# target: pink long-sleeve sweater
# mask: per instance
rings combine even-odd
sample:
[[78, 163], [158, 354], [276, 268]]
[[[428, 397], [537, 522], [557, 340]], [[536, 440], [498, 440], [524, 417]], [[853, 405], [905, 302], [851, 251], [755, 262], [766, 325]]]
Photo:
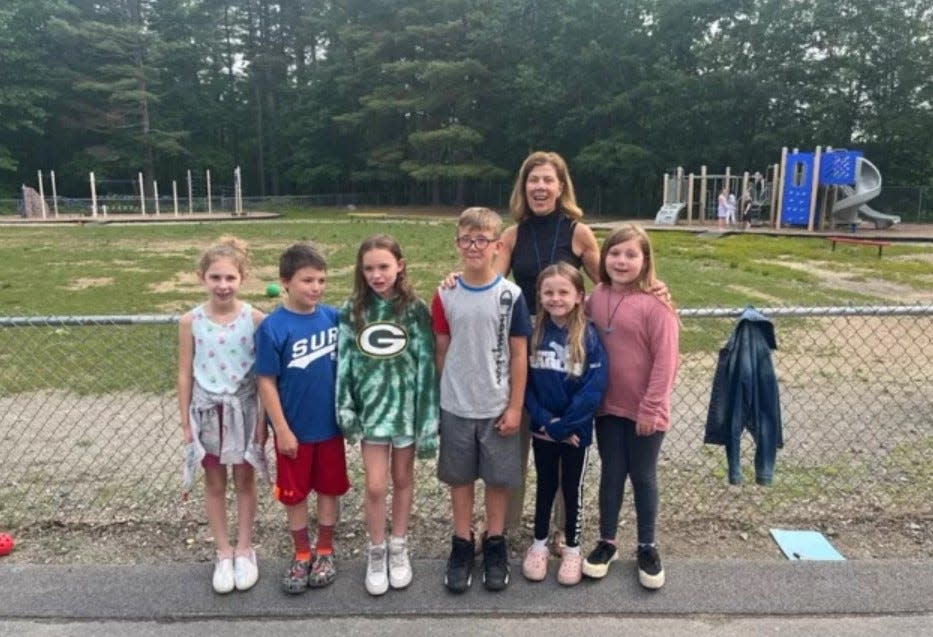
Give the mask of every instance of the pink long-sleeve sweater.
[[656, 431], [667, 431], [670, 427], [670, 398], [679, 363], [679, 328], [676, 316], [668, 307], [653, 295], [636, 291], [623, 294], [604, 284], [598, 284], [586, 302], [586, 310], [596, 326], [608, 357], [609, 375], [607, 389], [596, 415], [613, 415], [630, 419], [636, 422], [652, 423]]

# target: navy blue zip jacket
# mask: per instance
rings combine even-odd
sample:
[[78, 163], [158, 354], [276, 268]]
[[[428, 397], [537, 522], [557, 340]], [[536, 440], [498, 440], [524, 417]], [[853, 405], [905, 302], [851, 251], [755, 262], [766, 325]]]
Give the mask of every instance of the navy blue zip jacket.
[[756, 482], [764, 485], [771, 484], [777, 449], [783, 447], [783, 437], [778, 385], [770, 351], [777, 348], [773, 325], [770, 320], [753, 308], [748, 307], [740, 317], [727, 343], [720, 351], [712, 388], [704, 439], [704, 443], [722, 445], [726, 447], [730, 484], [742, 483], [740, 461], [740, 440], [744, 428], [749, 431], [756, 444], [755, 464]]
[[594, 415], [602, 399], [607, 383], [606, 354], [594, 326], [588, 320], [584, 337], [585, 361], [581, 375], [568, 376], [565, 357], [566, 330], [546, 319], [540, 344], [531, 344], [529, 356], [529, 371], [524, 403], [530, 417], [531, 432], [545, 433], [556, 441], [561, 441], [573, 434], [578, 435], [580, 447], [589, 446], [592, 441]]

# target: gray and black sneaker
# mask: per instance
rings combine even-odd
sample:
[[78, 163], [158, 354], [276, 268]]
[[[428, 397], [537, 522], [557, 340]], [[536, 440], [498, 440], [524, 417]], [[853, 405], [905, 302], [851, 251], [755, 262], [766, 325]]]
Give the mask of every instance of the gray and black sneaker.
[[582, 573], [589, 577], [599, 579], [603, 578], [608, 572], [610, 564], [618, 558], [618, 549], [614, 544], [605, 540], [600, 540], [597, 545], [584, 561], [582, 567]]
[[452, 545], [450, 555], [447, 561], [444, 582], [446, 587], [453, 593], [462, 593], [469, 589], [472, 582], [472, 574], [475, 558], [475, 542], [473, 538], [466, 540], [454, 535], [452, 539]]
[[310, 561], [304, 560], [293, 559], [283, 578], [282, 583], [285, 592], [291, 594], [299, 594], [304, 592], [308, 589], [309, 583], [309, 575], [311, 567]]
[[506, 539], [503, 535], [484, 537], [483, 544], [483, 584], [488, 591], [502, 591], [508, 586], [510, 578], [510, 566], [508, 558], [508, 551]]
[[650, 545], [639, 547], [637, 553], [638, 574], [640, 584], [645, 588], [651, 590], [656, 590], [660, 588], [664, 585], [665, 577], [659, 554], [656, 547]]

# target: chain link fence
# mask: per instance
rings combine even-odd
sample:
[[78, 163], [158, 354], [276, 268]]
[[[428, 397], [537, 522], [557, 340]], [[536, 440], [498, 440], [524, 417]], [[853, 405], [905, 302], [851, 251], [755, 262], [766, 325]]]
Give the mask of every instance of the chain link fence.
[[[745, 487], [728, 485], [724, 448], [702, 444], [717, 351], [729, 336], [740, 309], [682, 309], [681, 366], [672, 401], [672, 428], [662, 445], [660, 464], [661, 524], [726, 524], [736, 520], [833, 525], [851, 519], [933, 519], [933, 305], [884, 307], [780, 307], [761, 310], [775, 322], [779, 350], [772, 353], [780, 384], [785, 444], [778, 454], [774, 482], [769, 488], [755, 485], [753, 467], [754, 441], [745, 433], [742, 452]], [[0, 317], [0, 527], [19, 529], [43, 525], [86, 526], [175, 521], [201, 515], [199, 491], [191, 495], [196, 507], [181, 502], [181, 437], [174, 389], [177, 317], [165, 316]], [[419, 462], [411, 534], [426, 556], [440, 556], [446, 547], [450, 521], [447, 489], [434, 478], [433, 462]], [[348, 461], [353, 489], [342, 501], [344, 537], [362, 536], [362, 470], [358, 448], [349, 448]], [[586, 525], [596, 528], [599, 461], [594, 447], [590, 457], [585, 492]], [[282, 508], [264, 491], [260, 501], [259, 526], [281, 529]], [[533, 466], [524, 517], [529, 524], [533, 513]], [[917, 550], [930, 554], [928, 533]]]

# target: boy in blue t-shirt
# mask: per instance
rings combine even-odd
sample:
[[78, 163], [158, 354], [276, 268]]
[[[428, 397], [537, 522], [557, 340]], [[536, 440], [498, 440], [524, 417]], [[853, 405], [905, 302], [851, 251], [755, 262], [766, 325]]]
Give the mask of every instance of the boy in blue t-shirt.
[[[255, 333], [256, 352], [255, 369], [258, 390], [275, 438], [277, 469], [274, 497], [285, 506], [288, 525], [294, 544], [294, 558], [282, 581], [287, 593], [302, 593], [309, 587], [324, 587], [336, 578], [332, 547], [339, 497], [349, 490], [343, 438], [336, 425], [335, 404], [336, 351], [338, 329], [338, 314], [335, 308], [319, 303], [326, 284], [326, 262], [318, 251], [308, 244], [298, 243], [287, 249], [279, 260], [279, 279], [287, 294], [285, 302], [266, 317]], [[308, 530], [308, 497], [312, 491], [317, 493], [316, 505], [318, 525], [317, 543], [312, 551]]]

